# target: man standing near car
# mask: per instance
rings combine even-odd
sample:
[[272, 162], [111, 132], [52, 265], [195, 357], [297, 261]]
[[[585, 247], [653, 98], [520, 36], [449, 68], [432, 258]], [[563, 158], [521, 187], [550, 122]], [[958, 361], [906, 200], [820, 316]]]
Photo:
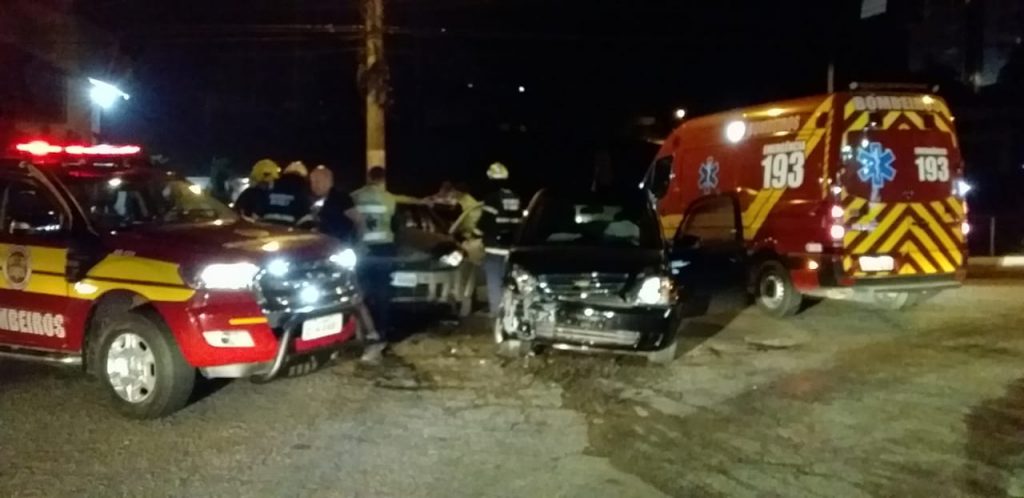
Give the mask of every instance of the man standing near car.
[[381, 166], [375, 166], [369, 170], [366, 185], [352, 193], [352, 198], [363, 221], [363, 229], [360, 235], [360, 245], [363, 250], [363, 257], [358, 272], [371, 314], [380, 336], [380, 342], [367, 347], [362, 358], [364, 362], [373, 363], [379, 362], [392, 336], [390, 316], [391, 284], [391, 270], [397, 254], [392, 222], [398, 203], [420, 203], [419, 199], [393, 194], [386, 189], [386, 170]]
[[487, 283], [488, 298], [491, 315], [497, 317], [500, 310], [507, 259], [513, 239], [522, 221], [522, 205], [520, 197], [507, 186], [509, 174], [507, 167], [499, 162], [494, 162], [486, 171], [493, 191], [484, 198], [481, 215], [477, 228], [483, 239], [485, 250], [483, 266]]
[[261, 219], [266, 222], [290, 226], [296, 226], [310, 211], [312, 203], [310, 197], [307, 168], [301, 161], [295, 161], [287, 166], [280, 178], [274, 184], [269, 192], [267, 205]]

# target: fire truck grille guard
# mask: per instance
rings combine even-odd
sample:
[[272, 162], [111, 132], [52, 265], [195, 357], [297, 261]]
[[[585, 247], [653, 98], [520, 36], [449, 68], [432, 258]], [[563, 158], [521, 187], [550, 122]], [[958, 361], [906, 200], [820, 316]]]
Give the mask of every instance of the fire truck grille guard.
[[298, 315], [313, 316], [355, 303], [358, 295], [354, 272], [342, 269], [328, 261], [319, 261], [294, 264], [284, 276], [274, 276], [264, 272], [257, 279], [254, 291], [260, 305], [270, 322], [271, 327], [277, 330], [288, 320]]

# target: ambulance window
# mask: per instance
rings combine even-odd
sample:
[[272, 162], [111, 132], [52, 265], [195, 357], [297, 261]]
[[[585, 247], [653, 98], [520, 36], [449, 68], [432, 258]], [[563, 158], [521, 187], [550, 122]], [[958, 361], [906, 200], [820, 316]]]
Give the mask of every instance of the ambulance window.
[[703, 243], [708, 244], [735, 242], [737, 236], [735, 212], [735, 208], [732, 198], [723, 196], [705, 200], [695, 206], [688, 214], [686, 220], [677, 237], [688, 236], [698, 237]]
[[19, 179], [11, 181], [5, 192], [4, 199], [4, 208], [3, 229], [5, 235], [50, 235], [58, 233], [62, 230], [64, 219], [62, 209], [46, 189], [32, 181]]

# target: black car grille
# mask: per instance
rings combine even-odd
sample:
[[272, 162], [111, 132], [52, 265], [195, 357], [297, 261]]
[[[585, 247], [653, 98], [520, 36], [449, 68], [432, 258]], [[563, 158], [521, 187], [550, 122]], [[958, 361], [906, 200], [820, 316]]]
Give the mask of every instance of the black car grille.
[[539, 277], [539, 281], [542, 292], [551, 297], [569, 299], [584, 299], [607, 297], [621, 297], [632, 284], [632, 276], [627, 273], [607, 273], [593, 272], [591, 273], [569, 274], [552, 274]]
[[[257, 297], [264, 312], [273, 317], [292, 313], [313, 313], [319, 310], [337, 307], [351, 302], [356, 296], [355, 272], [342, 269], [330, 261], [293, 263], [285, 276], [277, 277], [264, 272], [257, 278], [255, 290]], [[308, 287], [315, 287], [320, 293], [319, 299], [312, 303], [301, 302], [301, 292]]]

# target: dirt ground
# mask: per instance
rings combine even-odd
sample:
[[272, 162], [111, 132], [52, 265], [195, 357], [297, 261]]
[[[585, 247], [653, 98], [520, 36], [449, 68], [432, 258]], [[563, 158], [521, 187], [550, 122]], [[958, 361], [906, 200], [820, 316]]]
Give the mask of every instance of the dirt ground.
[[1024, 496], [1024, 280], [977, 280], [904, 313], [885, 312], [850, 303], [823, 302], [792, 320], [769, 319], [755, 310], [689, 323], [681, 357], [669, 367], [650, 366], [634, 358], [551, 353], [515, 361], [500, 361], [491, 354], [489, 325], [479, 318], [457, 327], [438, 327], [405, 340], [380, 367], [361, 367], [349, 357], [317, 373], [258, 386], [244, 381], [225, 384], [178, 415], [156, 422], [129, 422], [111, 413], [97, 384], [68, 371], [0, 361], [0, 496], [469, 496], [622, 497], [671, 496]]

